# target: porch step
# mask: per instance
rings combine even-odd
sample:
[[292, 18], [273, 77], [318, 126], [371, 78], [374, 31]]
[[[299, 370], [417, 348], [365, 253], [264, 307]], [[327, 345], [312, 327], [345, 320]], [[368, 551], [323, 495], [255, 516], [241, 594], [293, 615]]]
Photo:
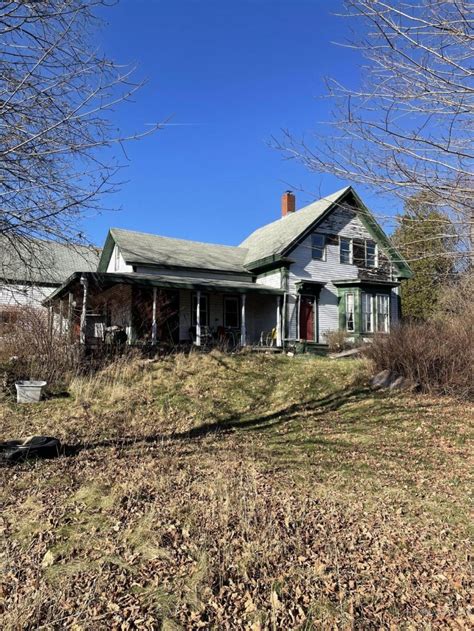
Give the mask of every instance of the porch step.
[[324, 356], [328, 354], [329, 350], [328, 345], [320, 343], [308, 341], [298, 342], [294, 343], [296, 353], [306, 353]]

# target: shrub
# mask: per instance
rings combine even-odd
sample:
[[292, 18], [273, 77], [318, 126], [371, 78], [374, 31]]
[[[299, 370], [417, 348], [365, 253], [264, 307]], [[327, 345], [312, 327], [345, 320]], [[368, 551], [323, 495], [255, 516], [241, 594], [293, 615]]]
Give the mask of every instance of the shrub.
[[64, 336], [60, 336], [49, 328], [47, 310], [28, 307], [23, 307], [17, 310], [15, 319], [11, 321], [7, 331], [3, 331], [0, 349], [0, 385], [4, 393], [14, 393], [14, 385], [15, 381], [26, 379], [43, 379], [48, 382], [48, 390], [54, 392], [65, 388], [72, 376], [80, 367], [80, 357], [77, 349], [68, 344]]
[[366, 348], [365, 353], [372, 361], [377, 372], [387, 369], [398, 373], [419, 386], [422, 391], [460, 396], [474, 399], [474, 388], [472, 374], [474, 327], [473, 321], [466, 317], [457, 317], [449, 319], [439, 319], [424, 323], [407, 323], [395, 328], [389, 335], [381, 335], [375, 336], [373, 343]]
[[328, 331], [324, 334], [324, 338], [328, 346], [330, 352], [339, 352], [347, 349], [352, 346], [351, 342], [347, 338], [347, 334], [345, 331], [337, 330]]

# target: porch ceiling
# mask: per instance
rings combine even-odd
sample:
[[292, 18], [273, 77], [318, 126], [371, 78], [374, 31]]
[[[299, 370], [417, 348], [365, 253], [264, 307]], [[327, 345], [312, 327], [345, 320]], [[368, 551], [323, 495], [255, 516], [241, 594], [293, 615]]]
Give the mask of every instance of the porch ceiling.
[[77, 272], [71, 276], [42, 303], [47, 304], [65, 295], [80, 282], [81, 277], [85, 277], [91, 285], [104, 290], [118, 284], [176, 289], [186, 289], [227, 293], [283, 295], [283, 290], [248, 282], [242, 282], [227, 280], [213, 280], [206, 278], [180, 277], [157, 275], [149, 275], [130, 273], [117, 273], [93, 272], [81, 273]]

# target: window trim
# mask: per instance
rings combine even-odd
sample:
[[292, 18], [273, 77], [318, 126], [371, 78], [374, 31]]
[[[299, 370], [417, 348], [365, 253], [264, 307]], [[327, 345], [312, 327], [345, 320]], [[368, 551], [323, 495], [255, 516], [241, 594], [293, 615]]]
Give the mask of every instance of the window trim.
[[[240, 328], [241, 324], [241, 304], [239, 296], [228, 295], [223, 297], [223, 324], [224, 328], [236, 329]], [[229, 326], [226, 321], [227, 314], [226, 305], [228, 301], [233, 301], [237, 304], [237, 308], [236, 312], [237, 316], [237, 324], [234, 326]]]
[[[314, 232], [311, 236], [311, 252], [312, 260], [319, 261], [327, 261], [327, 235], [323, 233]], [[314, 237], [321, 237], [324, 241], [322, 248], [317, 247], [322, 250], [322, 255], [320, 258], [314, 256], [315, 247], [314, 244]]]
[[[352, 238], [340, 236], [339, 239], [339, 263], [345, 265], [352, 265], [353, 263], [353, 242]], [[348, 242], [349, 246], [349, 261], [342, 261], [342, 242], [344, 241]]]

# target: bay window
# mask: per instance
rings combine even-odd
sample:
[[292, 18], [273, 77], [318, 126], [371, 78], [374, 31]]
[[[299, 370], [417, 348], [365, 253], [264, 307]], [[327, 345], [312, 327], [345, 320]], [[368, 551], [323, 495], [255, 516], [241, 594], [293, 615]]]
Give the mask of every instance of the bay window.
[[346, 330], [349, 332], [355, 332], [354, 307], [354, 293], [347, 293], [345, 297], [346, 305], [345, 303], [346, 313]]
[[373, 324], [373, 295], [366, 293], [362, 293], [362, 331], [365, 333], [372, 333], [374, 329]]
[[390, 305], [389, 296], [384, 294], [376, 294], [376, 311], [377, 331], [380, 332], [385, 332], [385, 333], [389, 331], [389, 307]]

